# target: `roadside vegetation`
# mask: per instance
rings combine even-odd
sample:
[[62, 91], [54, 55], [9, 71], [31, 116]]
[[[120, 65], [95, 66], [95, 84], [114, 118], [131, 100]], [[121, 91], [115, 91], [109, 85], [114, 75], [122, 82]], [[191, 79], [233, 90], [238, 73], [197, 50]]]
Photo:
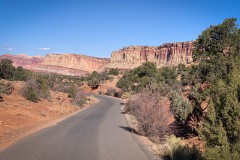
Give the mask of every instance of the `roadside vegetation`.
[[[14, 67], [12, 61], [8, 59], [2, 59], [0, 62], [0, 79], [8, 80], [8, 83], [0, 83], [0, 100], [3, 101], [2, 94], [11, 94], [11, 92], [14, 88], [13, 81], [23, 81], [24, 83], [21, 93], [26, 99], [33, 102], [37, 102], [43, 99], [47, 99], [47, 100], [51, 101], [50, 91], [62, 92], [68, 94], [68, 97], [71, 98], [73, 103], [78, 106], [82, 106], [86, 101], [86, 94], [82, 92], [82, 87], [86, 83], [92, 90], [96, 90], [99, 86], [107, 81], [111, 81], [114, 76], [118, 76], [121, 72], [117, 69], [108, 69], [101, 72], [97, 72], [95, 71], [85, 76], [77, 77], [79, 76], [67, 76], [54, 74], [40, 73], [35, 73], [25, 69], [21, 67]], [[117, 96], [115, 88], [110, 88], [104, 94], [112, 96]]]
[[94, 71], [90, 74], [89, 74], [81, 79], [86, 82], [87, 82], [88, 86], [92, 88], [92, 90], [98, 89], [99, 85], [104, 83], [108, 80], [112, 80], [114, 75], [115, 76], [116, 76], [120, 74], [120, 71], [117, 69], [113, 68], [111, 69], [107, 69], [101, 72], [98, 72]]
[[[140, 133], [149, 137], [154, 137], [155, 143], [163, 143], [168, 141], [167, 137], [173, 135], [180, 138], [187, 139], [193, 137], [197, 137], [201, 139], [201, 143], [205, 144], [202, 149], [197, 146], [183, 145], [178, 145], [174, 147], [170, 147], [170, 151], [164, 156], [170, 159], [227, 159], [236, 160], [240, 159], [240, 69], [240, 31], [235, 18], [230, 18], [218, 25], [212, 25], [200, 34], [195, 43], [195, 49], [193, 54], [194, 64], [188, 67], [181, 64], [179, 66], [170, 68], [168, 67], [157, 69], [153, 63], [148, 62], [139, 67], [125, 73], [117, 83], [117, 87], [121, 88], [123, 92], [132, 95], [127, 105], [127, 110], [138, 119], [140, 127]], [[170, 111], [175, 121], [169, 124], [169, 119], [164, 117]], [[164, 98], [169, 99], [169, 110], [166, 110], [166, 102], [164, 103]]]
[[[78, 106], [82, 106], [85, 102], [86, 98], [86, 95], [81, 91], [80, 87], [85, 78], [81, 77], [65, 76], [53, 74], [34, 73], [21, 67], [14, 67], [12, 61], [8, 59], [4, 59], [0, 61], [0, 78], [9, 81], [7, 82], [1, 82], [0, 85], [0, 95], [5, 94], [11, 94], [14, 89], [13, 81], [24, 81], [24, 84], [21, 93], [26, 99], [33, 102], [37, 102], [42, 100], [43, 99], [47, 99], [51, 102], [50, 90], [61, 92], [68, 94], [69, 97], [72, 98], [74, 104]], [[3, 97], [1, 95], [0, 100], [4, 101]]]
[[[223, 159], [240, 160], [240, 42], [240, 28], [239, 30], [236, 18], [230, 18], [218, 25], [212, 25], [200, 34], [195, 42], [195, 48], [193, 54], [194, 61], [192, 65], [187, 67], [182, 64], [175, 67], [164, 67], [158, 69], [154, 63], [147, 62], [132, 70], [125, 72], [115, 85], [122, 90], [117, 92], [116, 88], [109, 87], [105, 94], [111, 96], [120, 97], [124, 99], [129, 99], [125, 111], [136, 117], [139, 123], [137, 131], [140, 134], [148, 137], [153, 141], [161, 146], [167, 146], [162, 156], [172, 160], [183, 159], [190, 160], [194, 159], [198, 160], [207, 159]], [[30, 101], [37, 102], [47, 98], [51, 102], [50, 90], [67, 93], [75, 105], [82, 106], [85, 102], [86, 96], [81, 90], [81, 85], [86, 84], [93, 90], [98, 89], [100, 85], [112, 80], [114, 76], [118, 76], [121, 72], [117, 69], [110, 69], [100, 72], [93, 72], [84, 77], [63, 76], [52, 74], [33, 73], [20, 67], [14, 67], [11, 60], [5, 59], [0, 61], [0, 78], [9, 82], [0, 82], [0, 101], [3, 101], [2, 94], [11, 94], [14, 89], [12, 81], [25, 81], [24, 85], [22, 89], [22, 95]], [[193, 137], [197, 137], [200, 142], [204, 147], [198, 144], [194, 145], [182, 142]]]

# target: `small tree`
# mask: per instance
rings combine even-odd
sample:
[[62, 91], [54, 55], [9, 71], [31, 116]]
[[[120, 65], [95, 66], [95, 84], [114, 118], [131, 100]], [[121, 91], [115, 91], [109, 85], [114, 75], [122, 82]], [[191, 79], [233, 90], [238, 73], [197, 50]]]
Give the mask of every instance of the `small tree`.
[[99, 80], [100, 76], [95, 70], [94, 72], [91, 73], [93, 74], [88, 75], [87, 80], [88, 84], [93, 90], [98, 88], [98, 87], [100, 84], [100, 78]]
[[171, 105], [170, 106], [171, 110], [175, 117], [175, 119], [182, 123], [185, 123], [188, 116], [188, 115], [192, 113], [193, 109], [192, 105], [191, 104], [188, 100], [184, 99], [184, 98], [181, 93], [179, 93], [176, 91], [172, 91], [171, 95], [170, 96]]
[[240, 108], [240, 83], [239, 78], [240, 72], [240, 43], [239, 45], [240, 37], [240, 30], [235, 18], [230, 18], [218, 25], [211, 26], [204, 31], [199, 36], [195, 44], [195, 49], [193, 54], [194, 58], [199, 64], [196, 68], [195, 72], [191, 74], [199, 78], [201, 82], [209, 83], [211, 86], [209, 90], [208, 96], [211, 100], [207, 111], [207, 115], [204, 120], [203, 126], [200, 128], [199, 132], [206, 141], [206, 159], [239, 159], [240, 150], [237, 150], [235, 146], [239, 146], [240, 134], [240, 114], [239, 116]]
[[26, 81], [26, 80], [29, 75], [29, 71], [25, 70], [22, 66], [20, 66], [16, 68], [14, 74], [14, 80], [22, 81]]
[[9, 59], [2, 59], [0, 62], [0, 78], [5, 79], [13, 79], [14, 74], [15, 70], [15, 67], [11, 64], [13, 64], [13, 61]]

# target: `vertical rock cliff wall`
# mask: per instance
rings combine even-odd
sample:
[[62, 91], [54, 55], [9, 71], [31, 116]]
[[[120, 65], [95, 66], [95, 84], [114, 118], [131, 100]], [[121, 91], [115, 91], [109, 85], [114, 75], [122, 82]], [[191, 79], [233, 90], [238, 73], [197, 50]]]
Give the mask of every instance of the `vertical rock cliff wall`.
[[120, 51], [113, 51], [111, 57], [111, 61], [109, 65], [107, 66], [110, 68], [117, 68], [130, 69], [138, 66], [147, 61], [154, 62], [158, 67], [167, 66], [175, 66], [181, 63], [183, 64], [187, 64], [192, 62], [192, 60], [193, 42], [183, 42], [179, 43], [167, 43], [160, 46], [156, 46], [152, 47], [148, 46], [139, 46], [123, 47], [125, 48], [118, 50]]
[[102, 70], [108, 63], [109, 65], [109, 59], [105, 58], [98, 58], [81, 55], [73, 54], [48, 54], [44, 59], [43, 63], [42, 63], [43, 65], [54, 66], [69, 68], [89, 72]]

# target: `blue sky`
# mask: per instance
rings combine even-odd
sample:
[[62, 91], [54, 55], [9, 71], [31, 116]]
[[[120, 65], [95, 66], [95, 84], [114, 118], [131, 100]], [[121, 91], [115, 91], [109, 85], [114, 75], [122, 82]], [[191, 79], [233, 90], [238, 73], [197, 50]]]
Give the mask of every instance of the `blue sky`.
[[170, 0], [74, 0], [0, 0], [0, 55], [5, 53], [14, 54], [24, 53], [30, 55], [44, 55], [48, 53], [73, 53], [82, 54], [99, 57], [110, 57], [113, 50], [117, 50], [125, 46], [136, 45], [143, 45], [154, 46], [169, 42], [177, 42], [194, 40], [203, 30], [212, 25], [221, 23], [225, 18], [234, 17], [240, 20], [240, 12], [239, 8], [240, 4], [237, 0]]

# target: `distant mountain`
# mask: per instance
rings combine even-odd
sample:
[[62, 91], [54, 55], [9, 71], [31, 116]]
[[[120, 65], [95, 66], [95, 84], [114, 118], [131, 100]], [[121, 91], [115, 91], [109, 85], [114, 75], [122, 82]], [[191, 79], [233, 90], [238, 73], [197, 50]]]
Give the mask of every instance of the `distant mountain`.
[[184, 64], [188, 64], [192, 62], [192, 53], [194, 48], [192, 40], [191, 42], [168, 43], [158, 46], [135, 46], [125, 47], [117, 51], [113, 51], [110, 59], [108, 58], [100, 58], [88, 56], [77, 54], [49, 54], [44, 57], [40, 56], [29, 56], [25, 54], [12, 55], [10, 54], [1, 55], [0, 59], [6, 58], [10, 59], [14, 62], [14, 66], [21, 66], [27, 69], [37, 72], [55, 73], [59, 74], [68, 75], [79, 76], [84, 75], [93, 71], [100, 71], [106, 68], [131, 69], [138, 66], [147, 61], [154, 62], [158, 67], [169, 66], [175, 66], [181, 63]]
[[4, 58], [11, 59], [13, 61], [13, 65], [16, 66], [22, 66], [27, 69], [31, 69], [33, 67], [38, 65], [43, 62], [44, 58], [45, 57], [39, 56], [29, 56], [25, 54], [21, 54], [13, 55], [9, 54], [5, 54], [0, 56], [0, 59], [6, 59]]
[[4, 59], [5, 58], [10, 59], [14, 62], [13, 65], [16, 66], [22, 66], [22, 67], [36, 72], [55, 73], [59, 74], [66, 75], [80, 76], [96, 70], [97, 71], [101, 70], [108, 64], [110, 60], [106, 58], [99, 58], [81, 55], [75, 54], [49, 54], [44, 57], [38, 56], [29, 56], [25, 54], [12, 55], [10, 54], [0, 55], [0, 59]]

